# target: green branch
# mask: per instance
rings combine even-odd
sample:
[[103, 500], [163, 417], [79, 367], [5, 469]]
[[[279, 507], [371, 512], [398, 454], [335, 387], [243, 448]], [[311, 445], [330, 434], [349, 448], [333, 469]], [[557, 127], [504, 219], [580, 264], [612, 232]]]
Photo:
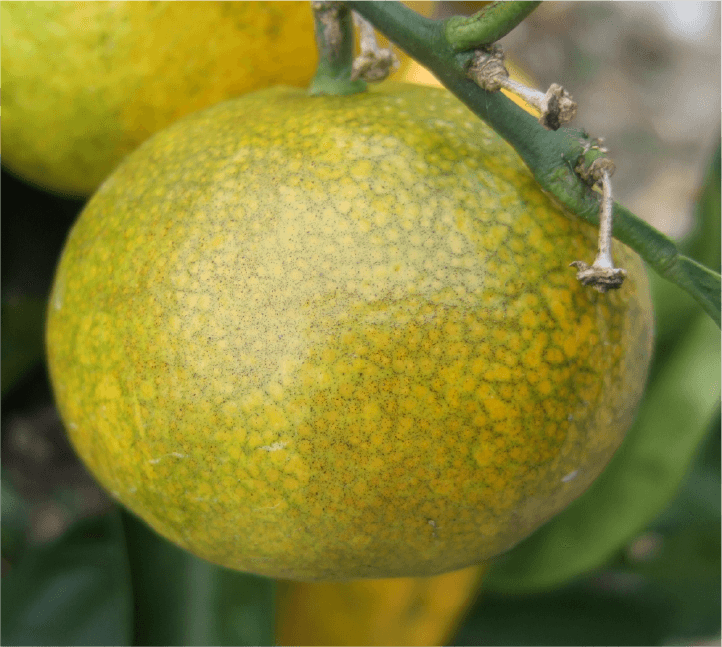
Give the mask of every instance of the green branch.
[[493, 2], [470, 17], [462, 16], [454, 16], [445, 21], [445, 33], [446, 39], [455, 51], [463, 51], [483, 47], [494, 43], [512, 30], [541, 4], [541, 0], [535, 1]]
[[[400, 3], [388, 0], [383, 2], [351, 1], [344, 3], [360, 14], [409, 55], [431, 70], [444, 85], [513, 147], [527, 165], [542, 188], [567, 210], [598, 226], [599, 196], [575, 172], [576, 163], [585, 155], [585, 149], [592, 140], [584, 131], [568, 128], [551, 131], [544, 129], [536, 119], [499, 92], [491, 93], [481, 89], [466, 73], [473, 52], [457, 52], [459, 40], [453, 45], [448, 41], [449, 21], [436, 21], [425, 18]], [[702, 266], [679, 252], [674, 242], [615, 202], [613, 236], [633, 249], [661, 276], [687, 291], [720, 327], [720, 275]], [[500, 10], [487, 14], [487, 18], [499, 19], [503, 17], [508, 27], [508, 16]], [[487, 33], [492, 33], [501, 26], [490, 28]]]

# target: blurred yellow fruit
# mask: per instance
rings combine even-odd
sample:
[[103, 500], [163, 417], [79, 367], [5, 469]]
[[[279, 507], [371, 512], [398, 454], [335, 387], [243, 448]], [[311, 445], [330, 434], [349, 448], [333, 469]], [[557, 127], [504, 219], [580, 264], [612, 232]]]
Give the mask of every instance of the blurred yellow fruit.
[[485, 566], [473, 566], [465, 569], [431, 577], [360, 580], [340, 583], [330, 582], [318, 583], [278, 582], [278, 590], [276, 645], [446, 645], [476, 596]]
[[3, 109], [3, 165], [27, 181], [59, 193], [82, 196], [91, 194], [123, 157], [151, 135], [182, 116], [226, 99], [279, 83], [303, 86], [313, 77], [317, 59], [309, 2], [1, 2]]

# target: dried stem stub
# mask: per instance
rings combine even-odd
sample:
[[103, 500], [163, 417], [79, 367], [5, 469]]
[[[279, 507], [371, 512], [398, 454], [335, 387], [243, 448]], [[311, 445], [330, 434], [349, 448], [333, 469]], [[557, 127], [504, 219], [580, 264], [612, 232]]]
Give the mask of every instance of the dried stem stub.
[[[602, 197], [600, 210], [599, 237], [598, 253], [592, 265], [588, 265], [582, 261], [574, 261], [569, 265], [578, 268], [577, 279], [584, 285], [590, 285], [603, 294], [611, 289], [618, 289], [622, 284], [627, 274], [626, 270], [614, 267], [611, 252], [612, 229], [614, 201], [612, 195], [610, 173], [609, 169], [604, 169], [602, 164], [598, 164], [602, 187]], [[601, 158], [595, 162], [601, 162]]]
[[360, 78], [368, 82], [378, 82], [386, 79], [391, 72], [398, 68], [399, 61], [391, 49], [383, 49], [379, 47], [373, 26], [366, 20], [354, 11], [354, 21], [358, 25], [360, 33], [360, 54], [354, 59], [351, 77], [353, 81]]
[[503, 88], [519, 96], [525, 101], [538, 109], [541, 114], [539, 121], [542, 126], [548, 130], [557, 130], [563, 125], [572, 121], [576, 115], [577, 105], [567, 91], [559, 84], [552, 84], [546, 93], [536, 90], [510, 78], [504, 64], [504, 55], [500, 46], [495, 45], [489, 48], [477, 50], [468, 71], [469, 76], [473, 79], [486, 91], [495, 92]]

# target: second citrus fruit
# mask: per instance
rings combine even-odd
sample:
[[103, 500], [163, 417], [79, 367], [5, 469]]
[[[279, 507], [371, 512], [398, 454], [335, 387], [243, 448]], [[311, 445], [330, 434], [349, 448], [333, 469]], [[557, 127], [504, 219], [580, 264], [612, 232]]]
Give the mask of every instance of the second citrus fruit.
[[305, 85], [313, 75], [317, 59], [310, 3], [306, 2], [3, 2], [1, 6], [3, 107], [3, 164], [27, 181], [59, 193], [81, 196], [90, 195], [123, 157], [153, 133], [185, 115], [231, 97], [279, 83]]

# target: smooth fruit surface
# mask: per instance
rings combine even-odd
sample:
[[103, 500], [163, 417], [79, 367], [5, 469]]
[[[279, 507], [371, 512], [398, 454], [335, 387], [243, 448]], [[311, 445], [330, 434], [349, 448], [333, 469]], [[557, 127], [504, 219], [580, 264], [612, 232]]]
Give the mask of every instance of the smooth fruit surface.
[[586, 490], [624, 438], [642, 393], [651, 351], [652, 317], [647, 278], [640, 258], [615, 240], [615, 261], [629, 273], [621, 290], [600, 294], [577, 283], [570, 261], [596, 253], [596, 229], [562, 213], [544, 195], [514, 152], [445, 89], [388, 83], [361, 95], [311, 98], [291, 87], [263, 90], [192, 115], [153, 137], [125, 160], [88, 203], [67, 240], [51, 295], [47, 333], [49, 365], [58, 406], [73, 443], [89, 469], [111, 493], [164, 536], [205, 559], [233, 568], [285, 579], [322, 580], [432, 575], [474, 564], [511, 547]]
[[181, 117], [222, 100], [279, 83], [305, 85], [314, 73], [316, 61], [312, 13], [308, 2], [3, 2], [1, 6], [3, 109], [3, 164], [28, 181], [60, 193], [88, 196], [124, 157], [150, 135]]

